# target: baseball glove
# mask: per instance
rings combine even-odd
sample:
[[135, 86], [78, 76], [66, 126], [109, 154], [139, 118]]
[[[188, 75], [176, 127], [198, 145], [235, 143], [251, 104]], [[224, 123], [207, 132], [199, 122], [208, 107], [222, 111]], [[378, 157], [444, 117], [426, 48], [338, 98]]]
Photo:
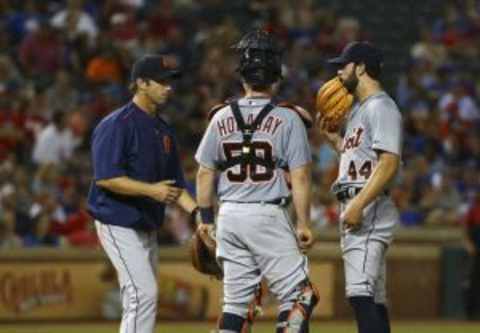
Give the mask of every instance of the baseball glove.
[[190, 249], [192, 262], [193, 267], [200, 273], [210, 275], [220, 280], [223, 278], [223, 274], [222, 270], [218, 264], [215, 257], [216, 247], [216, 240], [210, 235], [197, 229], [193, 235], [191, 241], [191, 245]]
[[348, 112], [349, 112], [353, 102], [353, 96], [345, 87], [338, 76], [326, 82], [317, 92], [316, 102], [317, 119], [321, 119], [324, 120], [327, 130], [331, 132], [336, 132], [340, 127]]

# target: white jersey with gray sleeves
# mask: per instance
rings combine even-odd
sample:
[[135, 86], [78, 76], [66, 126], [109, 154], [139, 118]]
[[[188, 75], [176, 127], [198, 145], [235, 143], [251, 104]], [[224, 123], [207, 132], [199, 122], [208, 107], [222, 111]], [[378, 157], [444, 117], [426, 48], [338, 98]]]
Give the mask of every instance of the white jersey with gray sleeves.
[[[283, 168], [287, 167], [291, 170], [311, 162], [311, 151], [305, 126], [299, 116], [294, 112], [284, 107], [275, 106], [265, 118], [254, 133], [252, 140], [252, 147], [258, 157], [275, 161], [276, 167], [273, 171], [259, 165], [250, 164], [243, 168], [238, 164], [220, 173], [220, 177], [218, 181], [217, 194], [221, 201], [237, 201], [244, 202], [267, 201], [289, 196], [290, 192], [287, 185]], [[237, 125], [231, 107], [227, 105], [216, 113], [211, 120], [198, 148], [195, 157], [199, 164], [212, 169], [218, 169], [218, 163], [240, 155], [243, 139], [242, 134]], [[252, 123], [264, 106], [271, 101], [265, 98], [243, 98], [237, 101], [243, 118], [246, 124]]]
[[333, 187], [333, 191], [336, 192], [347, 186], [363, 187], [368, 180], [378, 162], [378, 156], [376, 151], [383, 151], [395, 154], [401, 156], [402, 138], [402, 117], [395, 103], [386, 93], [382, 91], [369, 97], [364, 101], [355, 105], [347, 121], [346, 129], [342, 147], [339, 172], [338, 178]]

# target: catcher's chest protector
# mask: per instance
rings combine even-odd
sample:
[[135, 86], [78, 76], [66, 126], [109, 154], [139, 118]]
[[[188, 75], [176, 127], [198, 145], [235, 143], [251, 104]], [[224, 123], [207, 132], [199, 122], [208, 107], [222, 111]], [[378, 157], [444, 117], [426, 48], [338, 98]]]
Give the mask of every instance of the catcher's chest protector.
[[238, 103], [236, 101], [230, 104], [236, 123], [242, 134], [243, 139], [241, 153], [240, 155], [225, 161], [219, 162], [217, 166], [219, 170], [224, 171], [239, 164], [244, 168], [249, 164], [264, 166], [267, 170], [272, 171], [275, 169], [275, 162], [270, 159], [266, 159], [265, 157], [258, 157], [255, 152], [254, 148], [252, 146], [252, 137], [255, 131], [260, 125], [265, 118], [275, 107], [273, 104], [269, 103], [263, 107], [263, 108], [251, 124], [246, 124], [242, 116]]

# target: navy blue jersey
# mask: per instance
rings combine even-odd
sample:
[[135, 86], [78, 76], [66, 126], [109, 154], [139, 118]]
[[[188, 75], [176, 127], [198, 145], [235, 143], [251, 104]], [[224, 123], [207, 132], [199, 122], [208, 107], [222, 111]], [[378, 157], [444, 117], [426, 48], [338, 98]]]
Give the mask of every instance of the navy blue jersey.
[[146, 197], [139, 197], [117, 194], [101, 188], [96, 185], [95, 181], [125, 176], [132, 179], [148, 183], [153, 183], [165, 180], [176, 180], [175, 186], [185, 188], [185, 182], [177, 150], [173, 128], [157, 116], [150, 116], [132, 102], [130, 102], [103, 119], [94, 130], [92, 138], [92, 157], [94, 176], [88, 198], [88, 205], [89, 211], [93, 217], [103, 223], [145, 230], [155, 228], [163, 222], [165, 205]]

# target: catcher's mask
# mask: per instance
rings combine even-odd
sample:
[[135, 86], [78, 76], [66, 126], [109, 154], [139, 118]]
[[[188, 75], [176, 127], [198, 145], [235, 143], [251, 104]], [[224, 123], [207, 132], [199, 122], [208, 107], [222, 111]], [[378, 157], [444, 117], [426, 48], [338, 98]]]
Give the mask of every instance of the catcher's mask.
[[239, 42], [232, 47], [240, 54], [240, 62], [237, 70], [248, 84], [257, 85], [268, 85], [272, 84], [281, 78], [281, 63], [282, 49], [280, 45], [273, 35], [267, 31], [258, 29], [245, 34]]

